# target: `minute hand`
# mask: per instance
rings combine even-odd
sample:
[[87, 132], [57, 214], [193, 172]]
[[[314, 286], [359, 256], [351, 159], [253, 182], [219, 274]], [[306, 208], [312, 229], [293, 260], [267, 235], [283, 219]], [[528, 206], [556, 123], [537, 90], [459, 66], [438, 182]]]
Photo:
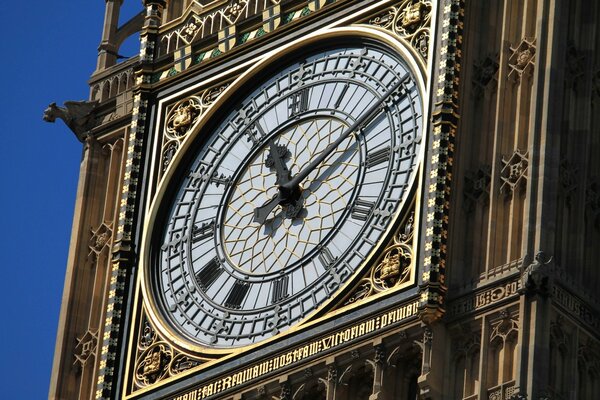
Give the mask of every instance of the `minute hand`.
[[392, 86], [387, 92], [374, 103], [362, 114], [355, 120], [353, 124], [349, 127], [333, 142], [315, 158], [311, 161], [309, 165], [299, 172], [291, 179], [287, 182], [279, 186], [283, 189], [290, 190], [296, 187], [317, 167], [349, 136], [359, 128], [363, 123], [369, 119], [378, 111], [380, 107], [390, 95], [394, 93], [406, 80], [410, 76], [407, 74], [395, 83]]

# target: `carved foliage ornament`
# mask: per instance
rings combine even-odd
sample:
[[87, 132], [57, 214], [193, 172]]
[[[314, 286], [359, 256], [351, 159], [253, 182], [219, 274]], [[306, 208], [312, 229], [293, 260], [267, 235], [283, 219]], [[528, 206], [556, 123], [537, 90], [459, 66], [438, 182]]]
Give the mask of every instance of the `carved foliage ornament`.
[[474, 172], [467, 172], [465, 175], [465, 184], [463, 192], [465, 200], [465, 208], [467, 212], [471, 212], [476, 204], [480, 202], [486, 205], [489, 199], [489, 194], [491, 179], [491, 167], [488, 165], [484, 165]]
[[474, 68], [472, 81], [474, 88], [474, 94], [477, 99], [485, 93], [486, 88], [490, 87], [492, 90], [496, 88], [498, 78], [497, 73], [499, 68], [498, 55], [493, 56], [488, 56], [479, 62], [474, 63]]
[[391, 7], [379, 15], [369, 20], [368, 23], [374, 25], [390, 30], [409, 42], [418, 52], [424, 59], [427, 59], [430, 37], [429, 30], [431, 19], [431, 11], [432, 5], [430, 0], [404, 0], [397, 6]]

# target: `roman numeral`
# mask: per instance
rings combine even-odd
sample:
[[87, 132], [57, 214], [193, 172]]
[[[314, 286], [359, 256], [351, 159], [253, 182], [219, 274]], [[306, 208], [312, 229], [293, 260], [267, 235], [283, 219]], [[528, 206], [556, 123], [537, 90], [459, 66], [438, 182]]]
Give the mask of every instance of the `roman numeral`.
[[217, 185], [218, 186], [221, 184], [226, 185], [230, 184], [231, 178], [223, 174], [219, 174], [216, 170], [212, 174], [205, 172], [209, 168], [202, 167], [198, 172], [194, 172], [190, 174], [190, 179], [192, 180], [191, 185], [196, 188], [198, 188], [200, 182], [204, 182], [208, 181]]
[[231, 309], [237, 309], [241, 308], [241, 304], [242, 304], [250, 288], [250, 284], [247, 282], [236, 280], [231, 289], [225, 302], [224, 306]]
[[292, 94], [289, 98], [289, 104], [290, 116], [294, 117], [301, 113], [306, 111], [308, 107], [308, 98], [309, 92], [307, 88], [304, 88]]
[[192, 229], [192, 233], [191, 237], [193, 243], [197, 243], [197, 242], [211, 237], [214, 235], [215, 225], [214, 219], [209, 222], [204, 222], [200, 225], [194, 225]]
[[278, 279], [275, 279], [272, 284], [272, 304], [275, 304], [288, 297], [289, 276], [286, 275]]
[[336, 109], [339, 108], [340, 105], [342, 100], [346, 93], [349, 87], [349, 85], [347, 82], [342, 89], [342, 90], [334, 106]]
[[353, 205], [351, 213], [351, 217], [358, 220], [366, 221], [372, 210], [375, 204], [375, 203], [360, 199], [357, 199]]
[[330, 250], [328, 249], [329, 248], [323, 247], [318, 255], [318, 258], [322, 265], [327, 268], [331, 267], [335, 262], [337, 259], [337, 257], [334, 257]]
[[182, 245], [187, 239], [186, 235], [182, 235], [182, 232], [180, 228], [178, 231], [176, 231], [172, 240], [166, 243], [165, 243], [161, 246], [161, 250], [164, 251], [170, 250], [174, 254], [178, 254], [180, 250], [181, 252], [182, 246]]
[[223, 272], [223, 269], [217, 257], [216, 257], [211, 260], [195, 275], [196, 281], [202, 290], [206, 291], [218, 278]]
[[188, 297], [192, 297], [189, 295], [195, 291], [195, 289], [193, 285], [188, 291], [184, 288], [179, 293], [175, 298], [174, 296], [175, 304], [171, 304], [169, 308], [171, 312], [175, 312], [177, 309], [177, 305], [178, 305], [183, 308], [187, 307], [189, 303], [188, 298]]
[[388, 144], [388, 146], [372, 152], [368, 153], [366, 159], [366, 167], [369, 168], [387, 161], [390, 159], [390, 152], [391, 148]]

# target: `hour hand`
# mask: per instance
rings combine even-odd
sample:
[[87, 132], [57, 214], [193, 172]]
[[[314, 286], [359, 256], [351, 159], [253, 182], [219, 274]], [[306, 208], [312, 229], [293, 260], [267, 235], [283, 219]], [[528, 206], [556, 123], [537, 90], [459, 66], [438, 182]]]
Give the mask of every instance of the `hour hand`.
[[[291, 156], [290, 152], [285, 145], [277, 145], [273, 137], [268, 141], [269, 149], [269, 153], [265, 160], [265, 165], [271, 169], [275, 168], [276, 178], [276, 184], [279, 185], [283, 184], [289, 181], [291, 177], [289, 171], [286, 166], [285, 161], [287, 159]], [[262, 137], [266, 137], [266, 133], [258, 121], [256, 121], [255, 126]]]
[[262, 225], [266, 220], [273, 210], [280, 204], [282, 197], [279, 191], [278, 194], [261, 206], [254, 209], [254, 216], [253, 220], [258, 223]]
[[272, 138], [269, 142], [269, 153], [266, 158], [265, 163], [266, 166], [271, 169], [275, 169], [276, 177], [276, 184], [281, 185], [289, 181], [291, 177], [290, 172], [285, 163], [285, 160], [290, 157], [290, 152], [285, 145], [277, 145]]

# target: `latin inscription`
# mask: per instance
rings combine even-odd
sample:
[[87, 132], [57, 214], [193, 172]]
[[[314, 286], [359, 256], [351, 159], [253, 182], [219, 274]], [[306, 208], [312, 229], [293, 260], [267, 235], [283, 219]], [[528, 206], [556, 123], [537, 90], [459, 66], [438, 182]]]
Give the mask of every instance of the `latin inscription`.
[[351, 326], [293, 349], [289, 351], [255, 364], [231, 374], [182, 394], [169, 398], [173, 400], [197, 400], [209, 398], [222, 392], [263, 376], [272, 372], [292, 365], [313, 356], [333, 350], [350, 342], [372, 333], [395, 325], [407, 319], [417, 315], [418, 307], [418, 302], [414, 301]]

